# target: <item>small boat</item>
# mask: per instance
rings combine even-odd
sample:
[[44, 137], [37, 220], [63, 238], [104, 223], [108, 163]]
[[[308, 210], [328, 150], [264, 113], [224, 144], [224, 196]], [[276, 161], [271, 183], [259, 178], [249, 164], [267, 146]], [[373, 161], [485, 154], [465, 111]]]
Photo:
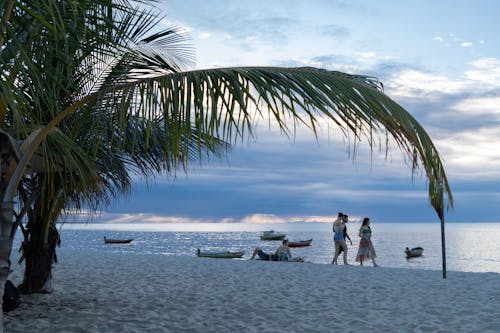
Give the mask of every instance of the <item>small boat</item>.
[[421, 247], [417, 247], [410, 249], [407, 247], [405, 250], [406, 257], [409, 258], [413, 258], [422, 256], [423, 252], [424, 249]]
[[104, 243], [107, 244], [126, 244], [130, 243], [133, 239], [111, 239], [104, 237]]
[[310, 240], [303, 240], [295, 242], [291, 242], [291, 241], [288, 242], [288, 246], [293, 248], [298, 247], [303, 247], [310, 246], [312, 241], [312, 239], [308, 239]]
[[246, 253], [243, 251], [234, 251], [236, 252], [228, 251], [202, 251], [198, 248], [196, 253], [198, 257], [217, 258], [224, 258], [231, 259], [236, 258], [240, 258]]
[[264, 231], [261, 236], [260, 235], [261, 240], [283, 240], [286, 236], [286, 235], [282, 233], [278, 233], [272, 230], [268, 231]]

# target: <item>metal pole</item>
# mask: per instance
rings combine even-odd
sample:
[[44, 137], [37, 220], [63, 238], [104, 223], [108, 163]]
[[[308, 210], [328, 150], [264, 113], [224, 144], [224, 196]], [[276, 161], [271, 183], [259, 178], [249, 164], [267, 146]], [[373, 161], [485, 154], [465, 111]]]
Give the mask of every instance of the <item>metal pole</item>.
[[443, 279], [446, 279], [446, 259], [445, 238], [445, 226], [444, 213], [443, 186], [441, 186], [440, 193], [440, 200], [439, 215], [441, 223], [441, 232], [442, 252], [442, 267]]
[[443, 279], [446, 279], [446, 259], [445, 240], [445, 229], [444, 216], [442, 216], [441, 219], [441, 231], [442, 251], [442, 263]]

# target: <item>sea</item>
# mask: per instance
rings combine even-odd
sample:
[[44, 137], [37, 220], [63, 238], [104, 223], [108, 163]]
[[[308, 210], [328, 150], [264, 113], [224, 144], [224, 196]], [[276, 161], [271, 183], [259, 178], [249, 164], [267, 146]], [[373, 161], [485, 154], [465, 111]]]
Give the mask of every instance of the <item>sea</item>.
[[[286, 234], [287, 239], [294, 241], [313, 239], [311, 246], [302, 248], [291, 248], [292, 255], [302, 257], [305, 261], [320, 264], [330, 264], [334, 254], [332, 227], [331, 223], [309, 222], [279, 223], [158, 223], [154, 224], [136, 223], [119, 223], [115, 224], [95, 223], [65, 223], [60, 225], [61, 247], [58, 251], [64, 251], [64, 249], [94, 251], [104, 255], [108, 253], [128, 253], [196, 257], [196, 249], [215, 251], [245, 251], [244, 258], [235, 260], [248, 260], [256, 246], [267, 252], [272, 252], [280, 245], [280, 241], [264, 241], [259, 238], [263, 231], [272, 230]], [[385, 267], [432, 270], [443, 270], [443, 260], [441, 227], [438, 223], [372, 223], [372, 240], [377, 253], [377, 264]], [[445, 258], [447, 271], [480, 272], [493, 272], [500, 273], [500, 223], [446, 223], [445, 228]], [[359, 242], [358, 231], [361, 223], [353, 222], [346, 225], [353, 244], [348, 244], [348, 263], [356, 265], [355, 258]], [[407, 259], [404, 253], [406, 247], [412, 248], [419, 246], [424, 248], [423, 257]], [[130, 244], [104, 244], [104, 237], [121, 239], [134, 238]], [[14, 246], [19, 246], [21, 233], [17, 234]], [[198, 260], [228, 260], [200, 258]]]

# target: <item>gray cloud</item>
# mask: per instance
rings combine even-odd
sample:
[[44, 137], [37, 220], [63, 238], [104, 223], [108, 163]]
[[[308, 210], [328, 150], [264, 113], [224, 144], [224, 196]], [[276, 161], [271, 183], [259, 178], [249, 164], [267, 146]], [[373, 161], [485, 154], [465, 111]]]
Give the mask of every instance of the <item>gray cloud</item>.
[[[187, 178], [180, 176], [173, 182], [158, 181], [147, 195], [145, 184], [137, 183], [130, 201], [123, 201], [114, 208], [119, 211], [152, 211], [167, 215], [174, 213], [178, 215], [221, 218], [230, 217], [240, 218], [257, 213], [283, 215], [331, 215], [342, 209], [354, 215], [368, 215], [379, 221], [433, 221], [437, 218], [428, 203], [425, 177], [420, 174], [411, 183], [411, 171], [402, 163], [396, 147], [388, 162], [377, 156], [374, 162], [366, 149], [360, 151], [354, 164], [349, 157], [346, 145], [336, 141], [330, 145], [320, 142], [318, 147], [300, 135], [294, 144], [260, 135], [255, 143], [235, 147], [226, 161], [215, 161], [191, 172]], [[442, 154], [456, 199], [457, 209], [448, 213], [449, 219], [455, 221], [490, 221], [497, 218], [490, 207], [498, 207], [499, 199], [496, 188], [500, 161], [494, 148], [480, 146], [488, 141], [498, 141], [499, 116], [493, 111], [475, 112], [470, 108], [470, 100], [481, 106], [484, 98], [500, 96], [498, 65], [496, 59], [480, 59], [461, 75], [452, 78], [426, 67], [425, 62], [409, 62], [374, 53], [361, 41], [356, 49], [350, 48], [352, 53], [328, 52], [306, 59], [289, 55], [267, 62], [284, 66], [314, 66], [379, 77], [384, 83], [388, 94], [407, 109], [428, 131]], [[173, 8], [190, 8], [189, 15], [182, 16], [178, 21], [184, 22], [198, 32], [208, 32], [230, 44], [254, 51], [257, 43], [278, 47], [292, 41], [298, 31], [306, 37], [321, 34], [321, 38], [330, 37], [332, 41], [341, 41], [354, 33], [342, 25], [305, 23], [296, 13], [312, 5], [319, 12], [333, 11], [373, 16], [383, 14], [374, 12], [365, 2], [345, 1], [298, 1], [276, 2], [278, 7], [269, 8], [264, 1], [241, 2], [216, 0], [208, 2], [187, 0], [171, 2]]]

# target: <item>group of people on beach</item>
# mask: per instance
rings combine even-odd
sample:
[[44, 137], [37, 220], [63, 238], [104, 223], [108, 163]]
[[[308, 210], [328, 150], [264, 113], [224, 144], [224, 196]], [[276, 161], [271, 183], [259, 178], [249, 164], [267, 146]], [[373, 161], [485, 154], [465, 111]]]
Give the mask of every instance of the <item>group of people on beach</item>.
[[[347, 232], [347, 224], [349, 220], [348, 215], [339, 212], [338, 216], [334, 222], [332, 227], [334, 244], [335, 244], [335, 253], [331, 264], [337, 264], [339, 255], [343, 252], [343, 261], [344, 265], [348, 265], [347, 258], [348, 249], [346, 240], [349, 240], [351, 246], [353, 242]], [[376, 253], [371, 238], [372, 231], [370, 225], [370, 219], [365, 217], [359, 230], [360, 241], [356, 258], [355, 260], [362, 266], [364, 261], [371, 258], [374, 267], [378, 266], [375, 261]], [[282, 243], [274, 253], [267, 253], [258, 247], [254, 251], [250, 259], [254, 259], [257, 255], [260, 260], [273, 261], [290, 261], [292, 257], [290, 249], [288, 245], [288, 240], [284, 239]]]
[[[333, 223], [332, 227], [334, 244], [335, 244], [335, 253], [331, 264], [337, 264], [339, 255], [343, 252], [343, 259], [344, 265], [348, 265], [347, 258], [348, 247], [347, 246], [346, 240], [348, 240], [352, 246], [352, 241], [347, 232], [348, 215], [339, 212], [337, 218]], [[365, 217], [359, 230], [360, 241], [357, 255], [355, 260], [362, 266], [364, 261], [371, 258], [374, 267], [378, 266], [375, 261], [376, 253], [371, 238], [372, 233], [370, 225], [370, 218]]]

